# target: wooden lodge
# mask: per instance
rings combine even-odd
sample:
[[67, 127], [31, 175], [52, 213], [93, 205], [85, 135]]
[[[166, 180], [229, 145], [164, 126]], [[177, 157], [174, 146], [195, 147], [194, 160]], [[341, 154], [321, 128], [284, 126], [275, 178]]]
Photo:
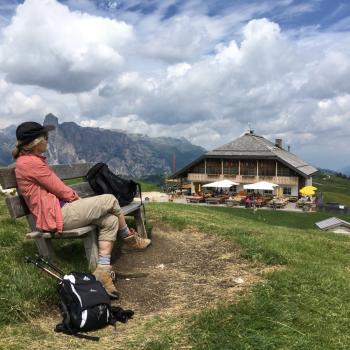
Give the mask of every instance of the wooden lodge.
[[176, 180], [181, 183], [187, 182], [191, 183], [192, 194], [201, 190], [201, 186], [207, 183], [227, 179], [240, 184], [235, 189], [236, 192], [243, 191], [243, 184], [249, 184], [261, 181], [271, 182], [278, 185], [277, 190], [280, 195], [289, 196], [298, 196], [300, 188], [312, 184], [312, 175], [317, 172], [317, 169], [303, 161], [295, 155], [282, 148], [282, 139], [276, 139], [275, 143], [255, 134], [251, 129], [240, 137], [218, 148], [204, 154], [183, 168], [173, 174], [168, 178], [171, 180]]

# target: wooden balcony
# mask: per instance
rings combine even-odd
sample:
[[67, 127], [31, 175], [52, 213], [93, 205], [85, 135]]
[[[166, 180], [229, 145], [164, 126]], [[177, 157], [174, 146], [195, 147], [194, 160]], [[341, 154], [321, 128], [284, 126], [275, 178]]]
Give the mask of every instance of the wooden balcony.
[[188, 181], [199, 182], [212, 182], [221, 180], [225, 179], [223, 175], [211, 175], [200, 173], [188, 173], [187, 179]]
[[187, 177], [188, 181], [197, 182], [212, 182], [221, 180], [226, 179], [243, 184], [256, 183], [254, 182], [264, 181], [271, 182], [280, 185], [291, 186], [298, 185], [298, 177], [282, 176], [261, 176], [239, 175], [234, 176], [224, 175], [214, 175], [198, 173], [188, 173]]

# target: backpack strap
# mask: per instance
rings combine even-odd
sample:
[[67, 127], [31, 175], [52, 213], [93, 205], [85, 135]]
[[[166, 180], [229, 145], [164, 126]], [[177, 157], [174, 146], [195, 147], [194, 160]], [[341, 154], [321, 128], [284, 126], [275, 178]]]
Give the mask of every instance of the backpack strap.
[[110, 193], [110, 191], [104, 181], [98, 176], [95, 179], [95, 183], [99, 186], [101, 190], [101, 194], [106, 194]]
[[111, 315], [112, 316], [111, 319], [110, 323], [113, 325], [118, 321], [122, 323], [127, 323], [128, 320], [133, 318], [134, 312], [134, 311], [129, 309], [125, 310], [120, 307], [116, 307], [112, 306], [110, 309]]
[[65, 334], [74, 336], [78, 338], [81, 338], [94, 341], [99, 341], [99, 337], [80, 334], [77, 330], [73, 330], [70, 325], [70, 316], [66, 305], [61, 299], [60, 306], [63, 315], [63, 319], [62, 323], [57, 324], [55, 327], [54, 331], [57, 332], [61, 332]]
[[95, 341], [99, 341], [100, 338], [99, 337], [82, 334], [77, 332], [77, 331], [70, 329], [66, 329], [64, 323], [59, 323], [61, 324], [57, 324], [54, 330], [56, 332], [61, 332], [67, 335], [71, 335], [78, 338], [90, 340]]
[[141, 204], [143, 208], [144, 217], [144, 221], [146, 225], [146, 217], [145, 206], [143, 205], [142, 196], [141, 184], [137, 182], [136, 182], [139, 192], [140, 196]]

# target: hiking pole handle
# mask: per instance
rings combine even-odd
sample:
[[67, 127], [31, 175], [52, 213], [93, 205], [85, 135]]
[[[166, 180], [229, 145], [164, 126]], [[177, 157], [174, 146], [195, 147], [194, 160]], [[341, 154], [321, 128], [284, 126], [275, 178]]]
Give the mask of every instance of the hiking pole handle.
[[64, 272], [54, 265], [47, 260], [46, 261], [42, 255], [36, 254], [35, 257], [36, 257], [36, 261], [40, 262], [50, 267], [62, 276], [65, 275]]
[[31, 263], [33, 264], [47, 273], [51, 276], [55, 278], [60, 281], [62, 281], [62, 278], [58, 275], [54, 273], [48, 269], [39, 262], [34, 260], [29, 257], [25, 257], [26, 264], [27, 263]]

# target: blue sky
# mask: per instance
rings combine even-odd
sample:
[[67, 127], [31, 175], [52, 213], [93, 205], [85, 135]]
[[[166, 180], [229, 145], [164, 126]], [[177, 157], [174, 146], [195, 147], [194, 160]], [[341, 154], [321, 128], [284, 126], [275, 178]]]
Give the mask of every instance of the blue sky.
[[350, 165], [347, 152], [350, 146], [350, 1], [330, 0], [203, 1], [195, 0], [130, 1], [106, 0], [44, 0], [0, 1], [0, 129], [30, 119], [40, 121], [47, 112], [54, 112], [62, 121], [74, 121], [83, 126], [96, 126], [119, 129], [156, 136], [186, 137], [192, 142], [208, 149], [213, 149], [241, 135], [250, 123], [255, 132], [270, 139], [283, 138], [285, 146], [290, 145], [293, 152], [316, 166], [338, 169]]

